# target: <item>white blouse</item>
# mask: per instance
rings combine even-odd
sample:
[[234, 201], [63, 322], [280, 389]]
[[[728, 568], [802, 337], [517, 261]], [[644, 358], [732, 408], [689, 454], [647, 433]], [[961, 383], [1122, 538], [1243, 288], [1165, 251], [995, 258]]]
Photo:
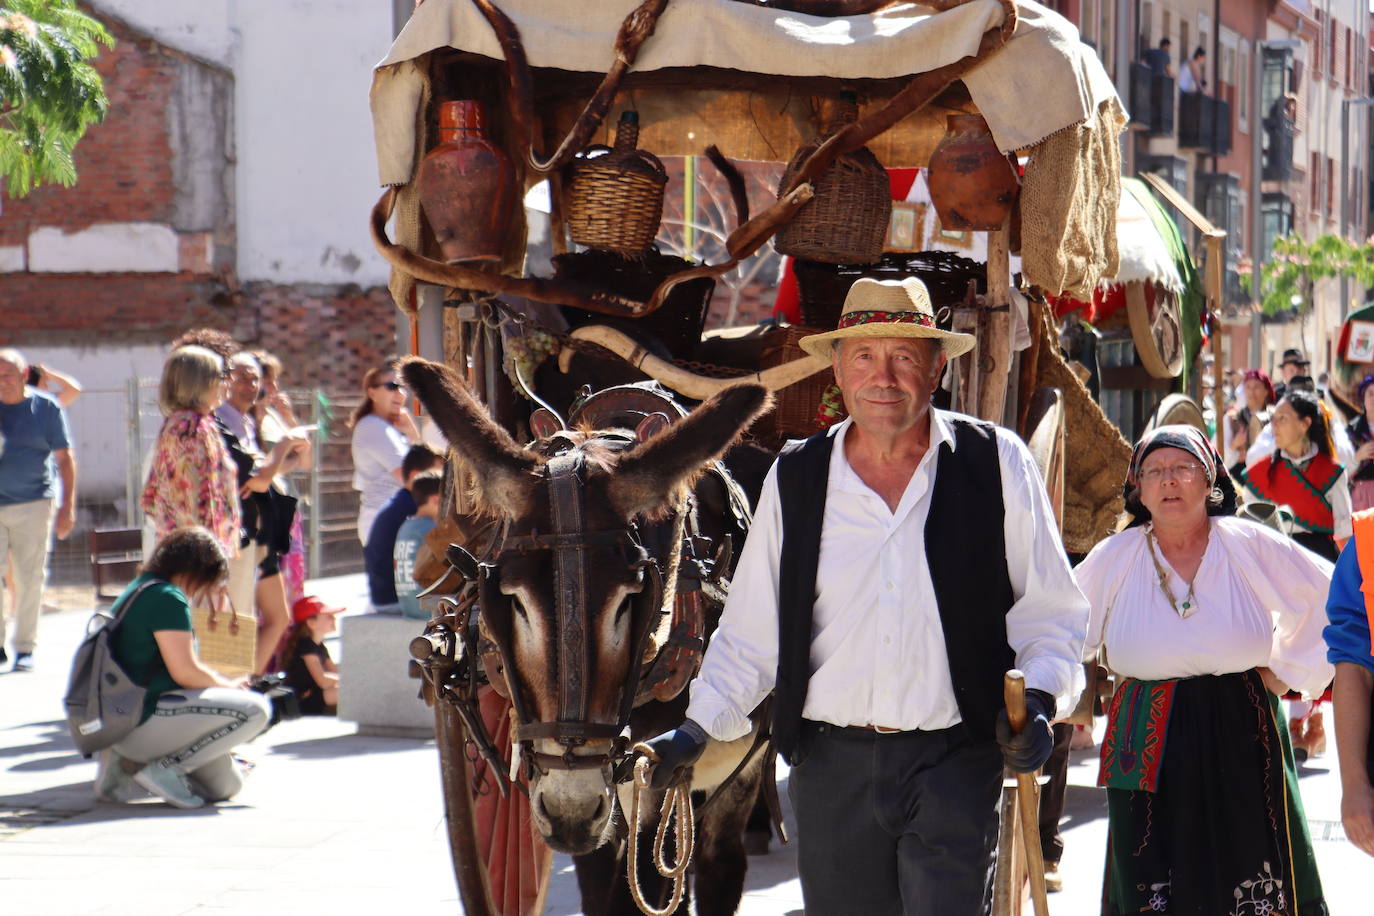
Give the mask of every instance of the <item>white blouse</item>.
[[[1322, 636], [1332, 564], [1261, 524], [1229, 517], [1213, 517], [1208, 543], [1193, 583], [1193, 612], [1182, 618], [1163, 594], [1142, 526], [1123, 531], [1099, 543], [1075, 570], [1078, 583], [1092, 606], [1084, 657], [1092, 657], [1105, 641], [1107, 665], [1116, 673], [1139, 679], [1156, 680], [1240, 672], [1259, 666], [1269, 666], [1286, 684], [1309, 695], [1319, 695], [1333, 677]], [[1166, 573], [1175, 603], [1181, 608], [1190, 587], [1172, 568], [1155, 542], [1155, 554]]]

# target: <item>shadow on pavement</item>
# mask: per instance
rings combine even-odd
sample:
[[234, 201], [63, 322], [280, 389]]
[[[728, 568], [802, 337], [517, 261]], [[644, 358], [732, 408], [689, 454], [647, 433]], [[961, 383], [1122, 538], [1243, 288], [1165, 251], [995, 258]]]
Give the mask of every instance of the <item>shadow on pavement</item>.
[[1107, 817], [1107, 805], [1105, 789], [1078, 785], [1070, 783], [1066, 788], [1063, 818], [1061, 822], [1061, 833]]
[[[25, 744], [0, 746], [0, 757], [40, 757], [14, 764], [7, 769], [13, 772], [40, 772], [59, 769], [69, 766], [85, 764], [91, 762], [77, 753], [64, 720], [30, 723], [20, 727], [27, 731], [35, 729], [40, 731], [39, 740]], [[4, 731], [16, 730], [12, 728]]]
[[432, 739], [370, 736], [348, 734], [328, 737], [274, 743], [269, 746], [272, 755], [282, 755], [299, 759], [321, 759], [368, 754], [411, 751], [428, 743], [432, 745]]
[[[792, 845], [784, 846], [776, 836], [770, 841], [768, 854], [761, 856], [749, 856], [744, 892], [763, 898], [778, 900], [778, 906], [786, 906], [785, 897], [800, 898], [800, 890], [794, 883], [797, 878], [795, 824], [787, 791], [787, 776], [782, 774], [777, 783], [784, 821], [794, 838]], [[544, 912], [545, 916], [579, 916], [583, 913], [571, 859], [559, 853], [555, 858]], [[803, 909], [797, 908], [786, 911], [785, 916], [803, 916]], [[742, 902], [740, 912], [749, 912], [756, 901]], [[785, 764], [780, 764], [780, 769], [785, 770]], [[641, 848], [641, 855], [648, 854]]]
[[0, 796], [0, 812], [5, 812], [0, 823], [12, 829], [36, 829], [61, 827], [79, 820], [81, 824], [99, 823], [157, 817], [215, 817], [222, 811], [247, 807], [237, 802], [230, 801], [191, 810], [178, 809], [151, 797], [130, 803], [100, 802], [94, 798], [92, 782], [88, 780], [20, 795]]

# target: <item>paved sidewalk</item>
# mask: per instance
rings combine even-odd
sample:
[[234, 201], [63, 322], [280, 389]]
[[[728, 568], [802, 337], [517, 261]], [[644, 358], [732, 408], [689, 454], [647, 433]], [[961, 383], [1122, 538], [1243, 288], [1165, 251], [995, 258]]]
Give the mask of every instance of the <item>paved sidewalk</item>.
[[[460, 913], [447, 846], [438, 781], [437, 753], [431, 740], [358, 736], [352, 725], [332, 719], [304, 719], [282, 724], [244, 749], [257, 765], [241, 797], [210, 809], [179, 812], [152, 799], [126, 806], [96, 803], [90, 793], [95, 766], [74, 753], [60, 709], [69, 660], [88, 618], [82, 610], [44, 614], [36, 673], [0, 675], [0, 913], [87, 916], [342, 914], [396, 912], [414, 916]], [[1050, 897], [1051, 911], [1059, 916], [1088, 916], [1098, 911], [1106, 827], [1103, 794], [1095, 788], [1095, 754], [1075, 754], [1066, 814], [1065, 892]], [[1370, 911], [1362, 877], [1374, 864], [1346, 842], [1339, 828], [1339, 790], [1332, 756], [1305, 769], [1302, 784], [1332, 916], [1352, 916]], [[751, 859], [747, 895], [740, 912], [749, 916], [801, 913], [794, 849], [775, 848], [769, 856]], [[559, 856], [546, 913], [569, 916], [580, 911], [570, 862]], [[312, 592], [351, 607], [365, 605], [361, 575], [311, 583]]]

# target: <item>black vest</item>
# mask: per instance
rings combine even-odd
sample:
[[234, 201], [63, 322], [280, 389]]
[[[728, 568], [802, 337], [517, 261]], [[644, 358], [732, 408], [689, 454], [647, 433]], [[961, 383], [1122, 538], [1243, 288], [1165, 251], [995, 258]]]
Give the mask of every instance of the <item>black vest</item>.
[[[940, 445], [925, 532], [927, 562], [934, 587], [957, 702], [963, 722], [975, 741], [993, 741], [996, 716], [1003, 705], [1003, 675], [1014, 666], [1014, 654], [1007, 642], [1005, 616], [1015, 602], [1007, 570], [1000, 470], [994, 425], [946, 414], [957, 448]], [[777, 471], [783, 531], [779, 587], [779, 645], [773, 727], [775, 745], [787, 761], [793, 762], [808, 688], [815, 586], [833, 438], [822, 432], [802, 442], [788, 443], [779, 458]]]

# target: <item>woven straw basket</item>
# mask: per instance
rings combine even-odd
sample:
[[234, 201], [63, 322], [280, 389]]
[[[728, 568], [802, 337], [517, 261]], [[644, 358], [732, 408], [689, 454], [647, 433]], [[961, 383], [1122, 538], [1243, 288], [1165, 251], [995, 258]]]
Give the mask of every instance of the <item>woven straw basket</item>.
[[627, 258], [640, 258], [654, 241], [660, 225], [667, 174], [660, 160], [650, 152], [636, 148], [639, 127], [637, 111], [624, 111], [618, 124], [614, 148], [597, 144], [578, 154], [571, 167], [572, 175], [569, 183], [567, 224], [573, 241], [593, 249], [612, 252]]
[[[833, 371], [828, 368], [775, 392], [775, 408], [754, 426], [755, 434], [780, 444], [788, 439], [809, 437], [824, 428], [817, 416], [822, 397], [834, 380]], [[832, 329], [784, 325], [771, 332], [760, 356], [760, 369], [768, 369], [807, 356], [797, 343], [801, 338]]]
[[[799, 209], [793, 219], [778, 231], [774, 246], [780, 253], [798, 258], [837, 264], [869, 264], [878, 260], [882, 254], [892, 209], [890, 184], [886, 171], [873, 153], [864, 146], [840, 156], [814, 183], [814, 197]], [[845, 94], [837, 104], [826, 133], [797, 149], [778, 184], [780, 194], [789, 190], [793, 176], [810, 155], [829, 137], [857, 118], [857, 106], [851, 95]]]
[[257, 626], [256, 617], [240, 615], [235, 610], [228, 613], [198, 606], [192, 610], [193, 629], [200, 657], [203, 662], [223, 675], [230, 677], [254, 673]]

